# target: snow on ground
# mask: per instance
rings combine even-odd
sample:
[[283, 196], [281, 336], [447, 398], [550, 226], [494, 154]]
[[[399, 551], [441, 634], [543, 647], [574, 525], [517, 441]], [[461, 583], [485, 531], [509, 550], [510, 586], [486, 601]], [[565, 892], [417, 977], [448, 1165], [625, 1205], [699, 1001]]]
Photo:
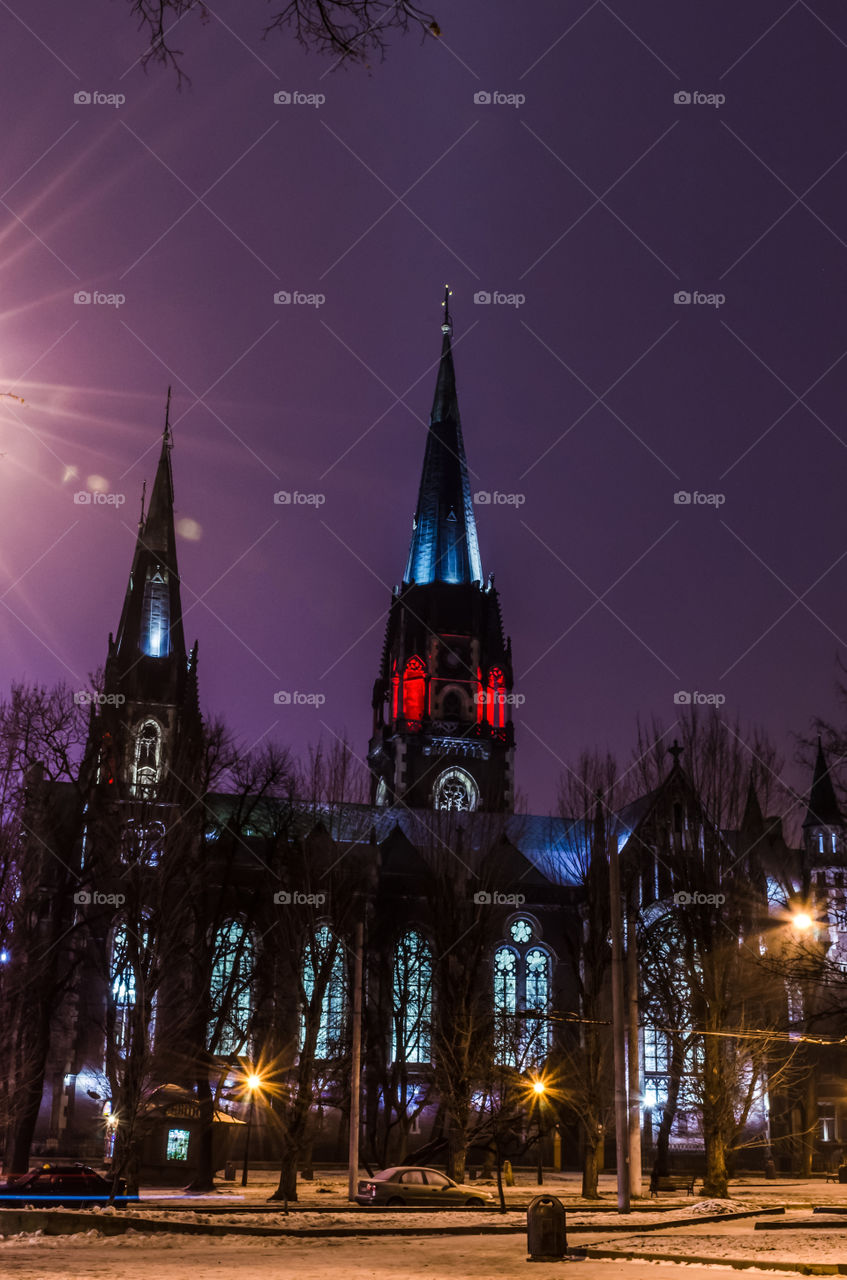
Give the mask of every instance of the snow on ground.
[[[230, 1280], [324, 1280], [333, 1273], [340, 1280], [509, 1280], [523, 1271], [527, 1246], [522, 1238], [464, 1238], [304, 1240], [280, 1239], [245, 1240], [240, 1237], [210, 1238], [132, 1235], [107, 1238], [91, 1233], [69, 1237], [18, 1236], [0, 1243], [0, 1275], [5, 1280], [153, 1280]], [[739, 1276], [727, 1267], [672, 1266], [599, 1260], [565, 1263], [539, 1263], [532, 1266], [531, 1280], [561, 1280], [562, 1274], [574, 1274], [575, 1280], [659, 1280], [663, 1274], [683, 1280], [715, 1280], [719, 1276]], [[763, 1252], [760, 1256], [765, 1267], [769, 1258], [806, 1256], [792, 1236], [792, 1244], [783, 1251]], [[721, 1254], [722, 1237], [701, 1236], [696, 1240], [716, 1242], [702, 1254], [713, 1259], [740, 1254]]]

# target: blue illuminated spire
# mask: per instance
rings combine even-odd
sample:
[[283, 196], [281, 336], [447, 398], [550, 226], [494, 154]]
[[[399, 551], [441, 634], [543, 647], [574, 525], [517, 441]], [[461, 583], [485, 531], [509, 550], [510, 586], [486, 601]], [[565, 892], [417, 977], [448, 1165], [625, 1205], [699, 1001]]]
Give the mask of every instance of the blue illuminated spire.
[[455, 583], [482, 582], [482, 568], [468, 470], [461, 429], [451, 344], [452, 326], [449, 313], [449, 289], [445, 289], [442, 351], [424, 458], [423, 468], [408, 560], [404, 580], [424, 584], [436, 582]]
[[185, 656], [181, 611], [174, 519], [174, 496], [171, 460], [172, 439], [169, 419], [170, 393], [169, 389], [161, 451], [146, 513], [142, 512], [130, 578], [116, 640], [116, 651], [123, 659], [131, 661], [138, 657], [165, 658], [174, 653], [181, 659]]

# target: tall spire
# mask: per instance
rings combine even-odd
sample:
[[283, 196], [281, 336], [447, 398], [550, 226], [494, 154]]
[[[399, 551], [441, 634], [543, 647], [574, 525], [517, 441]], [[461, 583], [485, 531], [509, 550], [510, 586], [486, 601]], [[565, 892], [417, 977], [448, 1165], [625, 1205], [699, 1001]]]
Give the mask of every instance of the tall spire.
[[482, 583], [482, 568], [467, 464], [460, 422], [451, 342], [452, 326], [449, 310], [450, 289], [445, 287], [442, 349], [428, 433], [416, 512], [405, 576], [405, 582]]
[[169, 418], [171, 392], [169, 388], [159, 461], [146, 512], [143, 507], [129, 581], [115, 643], [115, 655], [121, 666], [134, 664], [140, 657], [162, 659], [173, 655], [184, 663], [186, 655], [181, 612], [180, 583], [177, 560], [174, 518], [174, 493], [171, 461], [172, 433]]
[[172, 435], [169, 419], [171, 391], [169, 386], [160, 454], [156, 475], [150, 497], [143, 533], [143, 541], [147, 549], [161, 554], [172, 571], [176, 573], [176, 550], [173, 513], [174, 497], [171, 452], [173, 446]]
[[819, 735], [817, 746], [817, 752], [807, 814], [803, 824], [803, 828], [816, 827], [837, 827], [844, 823], [837, 800], [821, 740]]

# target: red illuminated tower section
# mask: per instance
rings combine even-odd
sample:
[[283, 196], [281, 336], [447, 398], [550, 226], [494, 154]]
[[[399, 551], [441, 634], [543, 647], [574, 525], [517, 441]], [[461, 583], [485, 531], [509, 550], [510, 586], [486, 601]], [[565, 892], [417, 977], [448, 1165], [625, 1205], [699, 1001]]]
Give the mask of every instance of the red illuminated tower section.
[[392, 596], [381, 670], [374, 688], [374, 722], [369, 754], [375, 804], [402, 803], [410, 807], [503, 812], [513, 808], [513, 732], [511, 720], [512, 665], [510, 643], [504, 639], [498, 596], [492, 581], [484, 584], [470, 483], [459, 416], [447, 295], [445, 301], [442, 350], [405, 577]]

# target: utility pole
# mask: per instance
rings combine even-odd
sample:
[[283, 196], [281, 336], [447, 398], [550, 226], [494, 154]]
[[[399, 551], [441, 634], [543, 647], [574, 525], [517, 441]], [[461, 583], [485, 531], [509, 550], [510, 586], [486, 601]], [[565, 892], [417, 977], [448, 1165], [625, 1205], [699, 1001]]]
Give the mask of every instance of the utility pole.
[[641, 1106], [639, 1024], [639, 978], [636, 925], [632, 910], [627, 902], [626, 921], [626, 940], [628, 1039], [627, 1050], [629, 1105], [629, 1152], [630, 1192], [632, 1196], [641, 1197], [642, 1190]]
[[609, 853], [610, 915], [612, 955], [612, 1003], [615, 1097], [616, 1154], [619, 1213], [630, 1213], [630, 1169], [626, 1064], [626, 1018], [624, 998], [624, 958], [620, 874], [616, 836], [612, 831], [608, 843]]
[[360, 919], [356, 925], [354, 937], [354, 955], [352, 1043], [350, 1116], [349, 1121], [349, 1148], [348, 1199], [353, 1201], [358, 1189], [360, 1122], [361, 1065], [362, 1053], [362, 1001], [364, 928], [363, 923]]

